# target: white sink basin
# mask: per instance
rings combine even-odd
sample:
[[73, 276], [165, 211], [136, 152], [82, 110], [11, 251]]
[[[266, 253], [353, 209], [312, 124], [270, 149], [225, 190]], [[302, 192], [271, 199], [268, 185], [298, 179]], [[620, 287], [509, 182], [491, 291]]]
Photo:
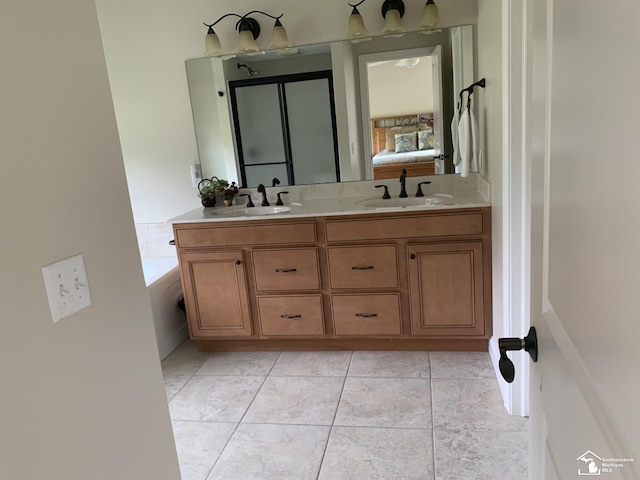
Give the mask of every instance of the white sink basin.
[[418, 208], [430, 206], [443, 205], [441, 204], [449, 205], [454, 204], [452, 195], [444, 194], [433, 194], [422, 197], [394, 198], [385, 200], [379, 199], [373, 200], [369, 200], [363, 203], [364, 208], [376, 209], [391, 208]]
[[220, 214], [227, 216], [260, 216], [281, 214], [285, 213], [290, 212], [291, 208], [287, 206], [269, 206], [265, 207], [259, 206], [258, 207], [244, 208], [235, 208], [226, 210]]

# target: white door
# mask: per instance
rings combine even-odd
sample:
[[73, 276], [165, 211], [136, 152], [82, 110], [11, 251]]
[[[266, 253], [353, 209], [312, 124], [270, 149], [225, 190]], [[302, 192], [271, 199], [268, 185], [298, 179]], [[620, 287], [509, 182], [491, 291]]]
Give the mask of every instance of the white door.
[[633, 0], [526, 0], [530, 47], [526, 59], [532, 81], [526, 119], [531, 165], [531, 248], [531, 320], [539, 335], [539, 362], [531, 364], [531, 418], [532, 436], [530, 472], [531, 480], [591, 477], [637, 479], [640, 460], [640, 225], [640, 89], [640, 2]]

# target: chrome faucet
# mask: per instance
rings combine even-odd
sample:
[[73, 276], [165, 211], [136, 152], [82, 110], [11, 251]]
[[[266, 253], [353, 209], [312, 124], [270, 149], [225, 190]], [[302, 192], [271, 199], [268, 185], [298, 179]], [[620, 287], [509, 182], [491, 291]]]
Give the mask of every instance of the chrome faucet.
[[406, 190], [406, 177], [407, 173], [406, 169], [402, 169], [401, 175], [399, 180], [401, 185], [401, 191], [399, 195], [400, 198], [405, 198], [408, 196]]
[[257, 191], [262, 194], [262, 206], [270, 206], [270, 204], [268, 201], [266, 191], [264, 184], [259, 184], [257, 188]]

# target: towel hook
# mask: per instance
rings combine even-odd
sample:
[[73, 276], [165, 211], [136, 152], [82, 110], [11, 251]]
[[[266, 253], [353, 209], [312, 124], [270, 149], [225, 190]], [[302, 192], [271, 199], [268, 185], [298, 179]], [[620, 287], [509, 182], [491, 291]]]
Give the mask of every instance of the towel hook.
[[460, 116], [462, 113], [463, 98], [464, 92], [468, 92], [467, 106], [467, 110], [469, 110], [471, 105], [471, 96], [473, 93], [476, 86], [483, 88], [487, 87], [486, 86], [486, 79], [482, 77], [482, 79], [474, 83], [468, 87], [460, 91], [460, 101], [458, 107], [458, 112]]

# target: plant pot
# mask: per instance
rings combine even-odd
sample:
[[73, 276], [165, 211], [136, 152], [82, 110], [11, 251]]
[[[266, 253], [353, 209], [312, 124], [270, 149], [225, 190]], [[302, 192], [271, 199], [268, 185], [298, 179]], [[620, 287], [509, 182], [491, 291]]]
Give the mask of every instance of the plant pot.
[[224, 205], [227, 206], [232, 206], [233, 203], [233, 199], [224, 199]]
[[216, 204], [216, 198], [214, 197], [207, 197], [201, 199], [203, 207], [214, 207]]

